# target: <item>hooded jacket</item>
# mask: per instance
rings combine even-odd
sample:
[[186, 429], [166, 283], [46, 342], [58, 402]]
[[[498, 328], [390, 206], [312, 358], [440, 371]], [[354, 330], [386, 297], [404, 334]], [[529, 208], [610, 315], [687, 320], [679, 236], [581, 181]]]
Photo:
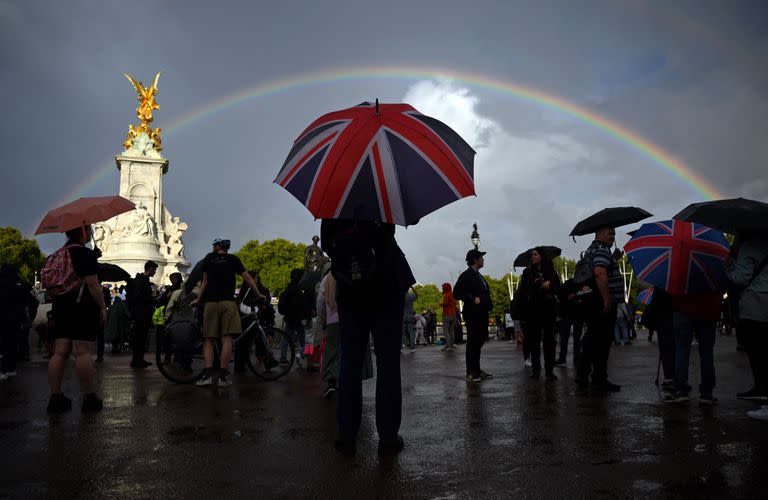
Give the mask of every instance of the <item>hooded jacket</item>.
[[[463, 301], [463, 308], [462, 312], [465, 317], [468, 316], [487, 315], [489, 311], [493, 308], [493, 303], [491, 298], [489, 285], [479, 272], [469, 266], [459, 277], [454, 287], [454, 299]], [[480, 298], [480, 304], [475, 304], [475, 298]]]
[[442, 286], [443, 300], [441, 304], [443, 311], [443, 317], [456, 317], [456, 306], [457, 304], [453, 294], [451, 285], [448, 283], [443, 283]]

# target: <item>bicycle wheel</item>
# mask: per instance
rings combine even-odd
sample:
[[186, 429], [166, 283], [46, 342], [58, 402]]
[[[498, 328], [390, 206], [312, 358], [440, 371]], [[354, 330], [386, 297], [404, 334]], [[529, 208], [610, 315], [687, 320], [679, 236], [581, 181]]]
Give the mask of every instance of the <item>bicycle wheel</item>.
[[[257, 376], [265, 380], [275, 380], [283, 376], [290, 371], [294, 363], [296, 354], [296, 349], [294, 341], [288, 338], [285, 332], [275, 327], [264, 327], [260, 325], [253, 336], [252, 340], [248, 346], [248, 354], [247, 363], [250, 370]], [[285, 359], [281, 358], [281, 351], [284, 347], [286, 351]]]
[[201, 377], [204, 368], [203, 347], [204, 341], [197, 328], [187, 322], [168, 325], [164, 330], [156, 336], [156, 361], [158, 369], [164, 377], [173, 382], [179, 384], [193, 383]]

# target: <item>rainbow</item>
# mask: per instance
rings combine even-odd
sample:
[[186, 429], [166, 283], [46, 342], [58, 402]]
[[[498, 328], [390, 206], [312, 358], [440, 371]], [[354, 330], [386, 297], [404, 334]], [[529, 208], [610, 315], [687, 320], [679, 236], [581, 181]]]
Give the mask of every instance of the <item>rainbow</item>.
[[[404, 80], [447, 79], [465, 85], [495, 91], [567, 115], [596, 128], [644, 156], [676, 178], [706, 200], [725, 198], [713, 185], [681, 160], [623, 125], [586, 108], [549, 93], [503, 80], [459, 71], [433, 68], [383, 67], [354, 67], [301, 74], [256, 85], [214, 100], [194, 110], [181, 115], [163, 128], [164, 137], [172, 136], [212, 115], [223, 112], [249, 100], [263, 98], [315, 85], [324, 85], [347, 81], [379, 79]], [[76, 186], [63, 200], [68, 201], [83, 195], [96, 183], [114, 171], [113, 162], [106, 162]], [[286, 138], [286, 152], [294, 138]]]

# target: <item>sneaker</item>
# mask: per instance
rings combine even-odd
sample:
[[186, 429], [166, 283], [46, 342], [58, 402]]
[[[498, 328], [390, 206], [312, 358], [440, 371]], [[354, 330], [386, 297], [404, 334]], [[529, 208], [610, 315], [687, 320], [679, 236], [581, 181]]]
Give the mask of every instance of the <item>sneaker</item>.
[[529, 367], [533, 366], [532, 365], [532, 362], [529, 357], [529, 359], [524, 359], [524, 366]]
[[667, 395], [663, 398], [663, 403], [678, 404], [688, 402], [690, 398], [687, 393], [674, 392]]
[[763, 405], [760, 409], [747, 412], [748, 416], [754, 419], [765, 421], [768, 421], [768, 405]]
[[5, 373], [0, 373], [0, 381], [7, 380], [9, 378], [7, 374]]
[[379, 440], [378, 449], [378, 456], [391, 456], [397, 454], [404, 449], [404, 440], [399, 434], [394, 440], [388, 441]]
[[485, 372], [481, 370], [480, 374], [480, 378], [483, 380], [493, 379], [493, 375]]
[[213, 379], [208, 369], [205, 369], [202, 373], [200, 378], [195, 382], [195, 385], [199, 386], [203, 386], [212, 385], [213, 383]]
[[768, 401], [768, 394], [755, 388], [753, 388], [745, 392], [737, 393], [737, 399], [751, 400]]
[[68, 398], [62, 393], [54, 393], [56, 394], [51, 394], [47, 408], [47, 413], [61, 413], [70, 410], [72, 406], [72, 400]]
[[83, 400], [81, 410], [84, 413], [93, 412], [97, 412], [103, 409], [103, 401], [94, 393], [88, 393], [83, 396]]
[[712, 395], [710, 394], [708, 395], [700, 395], [699, 400], [699, 406], [713, 406], [717, 404], [718, 403], [718, 399]]
[[467, 374], [466, 379], [469, 382], [481, 382], [483, 379], [479, 376], [474, 376], [470, 374]]
[[226, 368], [220, 371], [217, 383], [218, 387], [228, 387], [232, 385], [232, 380], [229, 372]]

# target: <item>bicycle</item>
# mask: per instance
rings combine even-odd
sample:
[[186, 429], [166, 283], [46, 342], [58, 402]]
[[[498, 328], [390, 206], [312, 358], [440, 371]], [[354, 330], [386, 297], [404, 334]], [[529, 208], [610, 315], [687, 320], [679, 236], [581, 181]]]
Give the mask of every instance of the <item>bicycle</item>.
[[[249, 313], [241, 314], [241, 322], [247, 324], [242, 333], [233, 340], [233, 352], [241, 343], [245, 343], [248, 353], [246, 364], [252, 373], [263, 380], [277, 380], [290, 371], [296, 359], [296, 347], [292, 339], [288, 338], [282, 330], [273, 326], [262, 324], [256, 308], [251, 308]], [[203, 353], [205, 340], [197, 320], [192, 321], [178, 321], [170, 324], [156, 337], [156, 358], [157, 366], [163, 376], [174, 383], [181, 384], [193, 383], [201, 377], [205, 366]], [[218, 368], [221, 349], [220, 339], [215, 343], [214, 354], [214, 368]], [[277, 361], [283, 346], [286, 350], [285, 360]]]

